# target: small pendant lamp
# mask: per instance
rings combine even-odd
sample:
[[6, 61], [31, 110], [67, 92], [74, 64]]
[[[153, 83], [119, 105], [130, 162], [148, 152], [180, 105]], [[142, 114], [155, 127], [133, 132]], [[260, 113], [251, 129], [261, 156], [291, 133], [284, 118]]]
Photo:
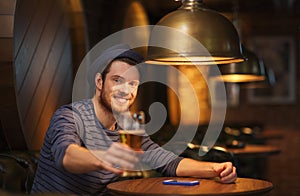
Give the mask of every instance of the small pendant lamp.
[[219, 68], [221, 75], [212, 76], [214, 79], [219, 80], [225, 82], [241, 83], [246, 82], [261, 81], [265, 79], [266, 71], [266, 69], [262, 61], [258, 58], [256, 54], [244, 48], [243, 49], [246, 59], [246, 61], [239, 63], [232, 63], [225, 65], [220, 65]]

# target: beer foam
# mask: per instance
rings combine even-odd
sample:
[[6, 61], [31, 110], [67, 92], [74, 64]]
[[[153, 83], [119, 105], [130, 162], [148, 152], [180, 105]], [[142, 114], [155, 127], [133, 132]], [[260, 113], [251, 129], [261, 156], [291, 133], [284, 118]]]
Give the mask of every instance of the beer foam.
[[119, 133], [122, 134], [128, 134], [139, 135], [143, 136], [141, 135], [145, 135], [145, 130], [141, 129], [137, 129], [139, 130], [119, 130]]

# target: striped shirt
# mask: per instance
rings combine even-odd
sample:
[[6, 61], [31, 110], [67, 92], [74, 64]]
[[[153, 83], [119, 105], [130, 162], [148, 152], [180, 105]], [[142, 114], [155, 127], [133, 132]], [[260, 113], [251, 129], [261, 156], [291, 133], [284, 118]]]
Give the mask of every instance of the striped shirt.
[[[44, 192], [56, 192], [72, 194], [89, 195], [104, 195], [106, 190], [106, 185], [110, 183], [118, 180], [119, 176], [109, 171], [104, 170], [100, 170], [87, 173], [79, 174], [70, 173], [64, 169], [62, 162], [67, 147], [71, 144], [76, 144], [93, 150], [97, 149], [104, 150], [110, 147], [112, 142], [119, 142], [119, 138], [118, 131], [113, 131], [105, 129], [96, 117], [93, 105], [91, 99], [89, 99], [66, 105], [61, 107], [55, 112], [51, 120], [50, 125], [46, 133], [43, 145], [40, 152], [40, 158], [37, 169], [31, 192], [33, 193]], [[175, 176], [177, 166], [182, 158], [179, 157], [173, 153], [165, 150], [151, 140], [149, 136], [145, 136], [142, 143], [142, 148], [145, 152], [142, 159], [150, 168], [154, 168], [164, 175], [171, 176]]]

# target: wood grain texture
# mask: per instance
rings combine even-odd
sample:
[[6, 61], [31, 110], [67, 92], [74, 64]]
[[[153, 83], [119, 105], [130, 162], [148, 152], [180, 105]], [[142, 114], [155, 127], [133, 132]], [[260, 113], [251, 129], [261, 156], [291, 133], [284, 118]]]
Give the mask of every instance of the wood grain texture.
[[[238, 178], [235, 183], [228, 184], [224, 184], [211, 179], [184, 178], [175, 177], [173, 178], [162, 177], [160, 178], [148, 178], [132, 180], [128, 180], [112, 183], [107, 186], [108, 190], [109, 190], [115, 195], [144, 195], [142, 196], [151, 195], [203, 195], [209, 196], [220, 195], [260, 195], [265, 194], [271, 191], [273, 187], [272, 183], [266, 181], [254, 179], [246, 178]], [[167, 179], [174, 179], [178, 181], [190, 181], [199, 180], [201, 184], [194, 186], [187, 186], [165, 185], [162, 182]]]
[[[17, 38], [23, 42], [15, 45], [19, 47], [15, 56], [16, 84], [17, 99], [19, 112], [27, 147], [30, 149], [38, 150], [42, 145], [43, 139], [53, 113], [59, 106], [71, 101], [71, 91], [55, 92], [62, 88], [65, 89], [72, 89], [72, 83], [73, 69], [72, 65], [69, 29], [67, 21], [67, 16], [66, 7], [70, 1], [67, 0], [45, 0], [41, 1], [31, 1], [36, 4], [32, 6], [34, 13], [25, 23], [28, 24], [24, 29], [22, 34], [24, 38]], [[23, 22], [27, 18], [21, 17], [16, 17], [16, 24]], [[28, 16], [28, 10], [22, 13]], [[60, 100], [61, 97], [67, 97], [66, 99]], [[45, 107], [50, 107], [50, 109], [45, 109]], [[65, 80], [69, 77], [69, 81]]]
[[[41, 146], [52, 115], [57, 108], [62, 105], [71, 102], [72, 92], [74, 66], [72, 61], [73, 56], [72, 52], [73, 46], [70, 32], [71, 27], [73, 32], [78, 33], [75, 28], [70, 26], [70, 12], [72, 12], [70, 0], [7, 0], [0, 2], [0, 25], [5, 24], [6, 30], [0, 29], [0, 90], [5, 93], [0, 94], [0, 115], [1, 131], [4, 136], [10, 150], [21, 149], [39, 150]], [[74, 8], [77, 15], [80, 10], [80, 1], [79, 0]], [[83, 45], [84, 36], [80, 41], [79, 45]], [[77, 24], [81, 29], [86, 26]]]
[[[39, 7], [35, 10], [26, 10], [29, 12], [35, 11], [26, 33], [24, 36], [22, 44], [19, 50], [17, 49], [18, 53], [17, 53], [15, 58], [16, 80], [16, 89], [19, 93], [22, 87], [23, 82], [27, 76], [28, 72], [30, 69], [32, 62], [42, 60], [38, 53], [36, 56], [36, 53], [40, 42], [40, 39], [43, 34], [43, 29], [46, 25], [47, 19], [48, 14], [50, 10], [52, 2], [47, 0], [45, 1], [40, 1], [37, 6]], [[22, 16], [16, 16], [16, 21], [15, 19], [16, 27], [20, 23], [27, 19]], [[47, 53], [47, 49], [44, 53], [45, 54]]]

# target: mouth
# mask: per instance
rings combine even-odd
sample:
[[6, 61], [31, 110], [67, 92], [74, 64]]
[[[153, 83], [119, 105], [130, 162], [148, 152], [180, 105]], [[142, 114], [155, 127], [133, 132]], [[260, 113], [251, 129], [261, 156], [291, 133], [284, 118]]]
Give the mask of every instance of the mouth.
[[128, 98], [115, 96], [113, 97], [116, 102], [122, 105], [127, 104], [129, 103], [130, 99]]

